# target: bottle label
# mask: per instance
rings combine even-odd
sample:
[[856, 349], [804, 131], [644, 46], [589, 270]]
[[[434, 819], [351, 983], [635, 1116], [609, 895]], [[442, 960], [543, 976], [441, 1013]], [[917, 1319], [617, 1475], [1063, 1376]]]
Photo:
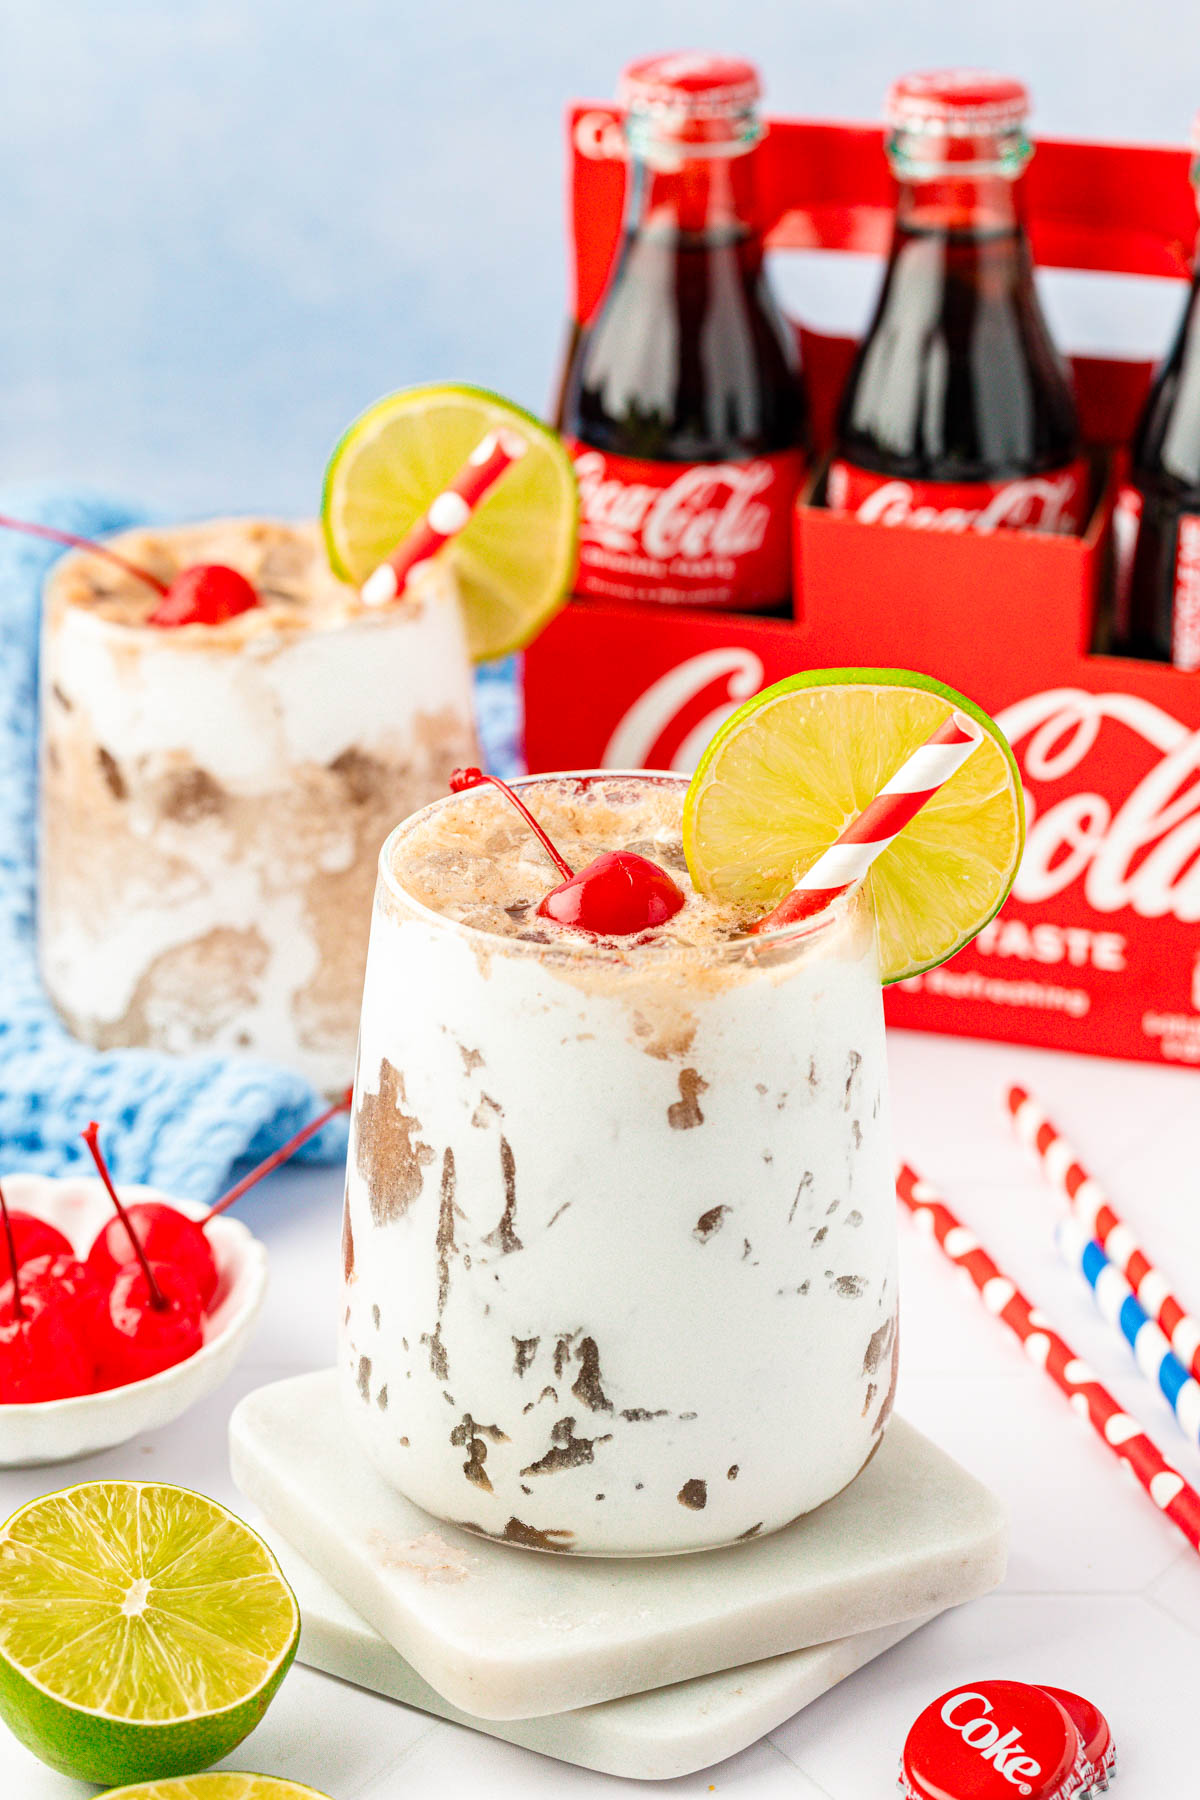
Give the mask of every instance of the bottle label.
[[1023, 529], [1046, 533], [1077, 534], [1084, 524], [1089, 488], [1088, 462], [1081, 458], [1056, 470], [994, 482], [964, 483], [908, 481], [838, 460], [830, 465], [827, 484], [827, 506], [836, 513], [852, 514], [862, 522], [890, 526], [912, 526], [945, 532], [989, 534], [1001, 529]]
[[805, 472], [805, 455], [799, 450], [778, 452], [743, 461], [691, 464], [656, 462], [611, 455], [568, 438], [579, 484], [581, 508], [579, 564], [574, 591], [589, 597], [740, 610], [777, 606], [790, 592], [792, 504]]
[[1182, 512], [1178, 519], [1175, 558], [1171, 659], [1175, 667], [1190, 671], [1200, 670], [1200, 514]]

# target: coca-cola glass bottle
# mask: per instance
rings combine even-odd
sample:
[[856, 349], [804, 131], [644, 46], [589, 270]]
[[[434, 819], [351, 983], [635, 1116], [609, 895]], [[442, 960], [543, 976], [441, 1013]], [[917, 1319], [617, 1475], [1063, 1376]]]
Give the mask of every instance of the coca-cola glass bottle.
[[[1186, 670], [1200, 670], [1200, 260], [1174, 343], [1157, 372], [1132, 441], [1130, 479], [1121, 489], [1115, 522], [1118, 548], [1115, 653], [1171, 663]], [[1200, 199], [1200, 155], [1193, 161], [1192, 178]], [[1200, 152], [1200, 118], [1193, 128], [1193, 146]]]
[[795, 336], [776, 307], [766, 279], [755, 191], [759, 80], [752, 64], [710, 55], [680, 53], [634, 63], [622, 77], [621, 97], [626, 105], [630, 179], [623, 242], [599, 310], [576, 338], [565, 374], [558, 422], [574, 453], [581, 494], [581, 546], [576, 591], [587, 596], [766, 612], [785, 607], [790, 591], [790, 511], [806, 465], [807, 415]]
[[1071, 384], [1039, 306], [1022, 212], [1020, 177], [1032, 152], [1024, 130], [1029, 98], [1021, 82], [983, 72], [956, 70], [907, 76], [894, 84], [886, 100], [887, 154], [898, 183], [896, 224], [882, 292], [842, 397], [827, 490], [829, 507], [876, 523], [984, 533], [1014, 527], [1057, 533], [1079, 531], [1085, 515], [1088, 481]]

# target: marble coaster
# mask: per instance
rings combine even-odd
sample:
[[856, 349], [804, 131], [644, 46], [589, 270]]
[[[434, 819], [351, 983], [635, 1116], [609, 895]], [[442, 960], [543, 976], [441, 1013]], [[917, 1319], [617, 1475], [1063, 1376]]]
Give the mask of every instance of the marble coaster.
[[632, 1696], [542, 1718], [504, 1722], [473, 1717], [447, 1702], [286, 1543], [268, 1527], [264, 1532], [300, 1602], [303, 1624], [298, 1658], [309, 1666], [444, 1719], [554, 1758], [614, 1776], [657, 1781], [684, 1776], [729, 1757], [753, 1743], [856, 1670], [928, 1622], [915, 1619]]
[[988, 1591], [1004, 1576], [1007, 1516], [990, 1492], [902, 1420], [893, 1420], [878, 1454], [850, 1487], [817, 1511], [770, 1537], [696, 1555], [622, 1560], [554, 1556], [487, 1541], [430, 1517], [390, 1489], [357, 1446], [342, 1420], [336, 1373], [331, 1371], [284, 1380], [245, 1397], [230, 1420], [233, 1480], [280, 1532], [449, 1703], [481, 1719], [526, 1719], [583, 1707], [934, 1613]]

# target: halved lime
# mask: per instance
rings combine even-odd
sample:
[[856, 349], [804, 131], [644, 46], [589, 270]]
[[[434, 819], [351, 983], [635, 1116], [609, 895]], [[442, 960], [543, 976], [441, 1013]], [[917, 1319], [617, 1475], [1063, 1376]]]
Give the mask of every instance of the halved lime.
[[767, 914], [917, 747], [955, 708], [971, 716], [986, 732], [983, 742], [878, 858], [867, 877], [877, 921], [882, 980], [893, 983], [938, 965], [967, 943], [997, 911], [1013, 885], [1024, 841], [1023, 795], [1015, 759], [999, 727], [974, 703], [930, 677], [897, 669], [812, 670], [782, 681], [749, 700], [722, 726], [704, 753], [684, 800], [683, 839], [689, 870], [699, 892]]
[[258, 1724], [296, 1653], [300, 1622], [297, 1604], [268, 1548], [248, 1526], [208, 1497], [165, 1484], [112, 1480], [81, 1484], [26, 1504], [0, 1529], [0, 1714], [19, 1740], [51, 1767], [83, 1780], [109, 1785], [193, 1772], [227, 1755]]
[[485, 496], [462, 531], [438, 554], [452, 560], [463, 599], [470, 652], [477, 661], [498, 656], [525, 645], [564, 601], [575, 570], [578, 518], [578, 492], [571, 460], [559, 437], [531, 415], [486, 390], [465, 386], [429, 385], [402, 390], [376, 402], [350, 426], [334, 450], [325, 475], [321, 515], [331, 567], [343, 578], [360, 586], [392, 552], [452, 480], [487, 433], [498, 428], [517, 432], [530, 447]]
[[231, 1772], [203, 1774], [122, 1788], [101, 1796], [99, 1800], [329, 1800], [311, 1788], [283, 1779], [256, 1774]]

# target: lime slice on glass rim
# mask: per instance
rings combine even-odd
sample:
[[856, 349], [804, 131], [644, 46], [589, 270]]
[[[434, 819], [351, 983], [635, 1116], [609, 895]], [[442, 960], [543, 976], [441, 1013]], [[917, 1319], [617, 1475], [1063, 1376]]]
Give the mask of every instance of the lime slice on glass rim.
[[483, 498], [465, 527], [439, 554], [452, 561], [462, 596], [470, 651], [476, 661], [500, 656], [525, 645], [565, 600], [575, 571], [578, 528], [578, 492], [571, 459], [558, 435], [523, 410], [485, 390], [466, 386], [430, 385], [406, 389], [379, 400], [351, 424], [332, 453], [323, 484], [322, 519], [331, 568], [345, 580], [360, 586], [398, 545], [457, 474], [486, 433], [498, 428], [517, 432], [530, 447]]
[[1016, 760], [1000, 729], [978, 706], [938, 681], [916, 672], [885, 669], [810, 670], [774, 685], [747, 701], [721, 728], [706, 749], [685, 797], [683, 844], [693, 883], [705, 895], [767, 914], [872, 799], [909, 754], [956, 709], [968, 715], [986, 732], [981, 744], [880, 855], [866, 877], [876, 916], [882, 981], [894, 983], [937, 966], [966, 944], [995, 914], [1012, 888], [1024, 841], [1024, 800]]
[[99, 1800], [329, 1800], [311, 1788], [284, 1779], [255, 1774], [229, 1772], [204, 1774], [125, 1787], [102, 1796]]
[[259, 1722], [295, 1656], [301, 1623], [297, 1603], [266, 1544], [243, 1522], [206, 1496], [165, 1484], [106, 1479], [43, 1496], [21, 1508], [0, 1531], [0, 1714], [16, 1737], [46, 1763], [70, 1776], [108, 1786], [193, 1772], [227, 1755]]

